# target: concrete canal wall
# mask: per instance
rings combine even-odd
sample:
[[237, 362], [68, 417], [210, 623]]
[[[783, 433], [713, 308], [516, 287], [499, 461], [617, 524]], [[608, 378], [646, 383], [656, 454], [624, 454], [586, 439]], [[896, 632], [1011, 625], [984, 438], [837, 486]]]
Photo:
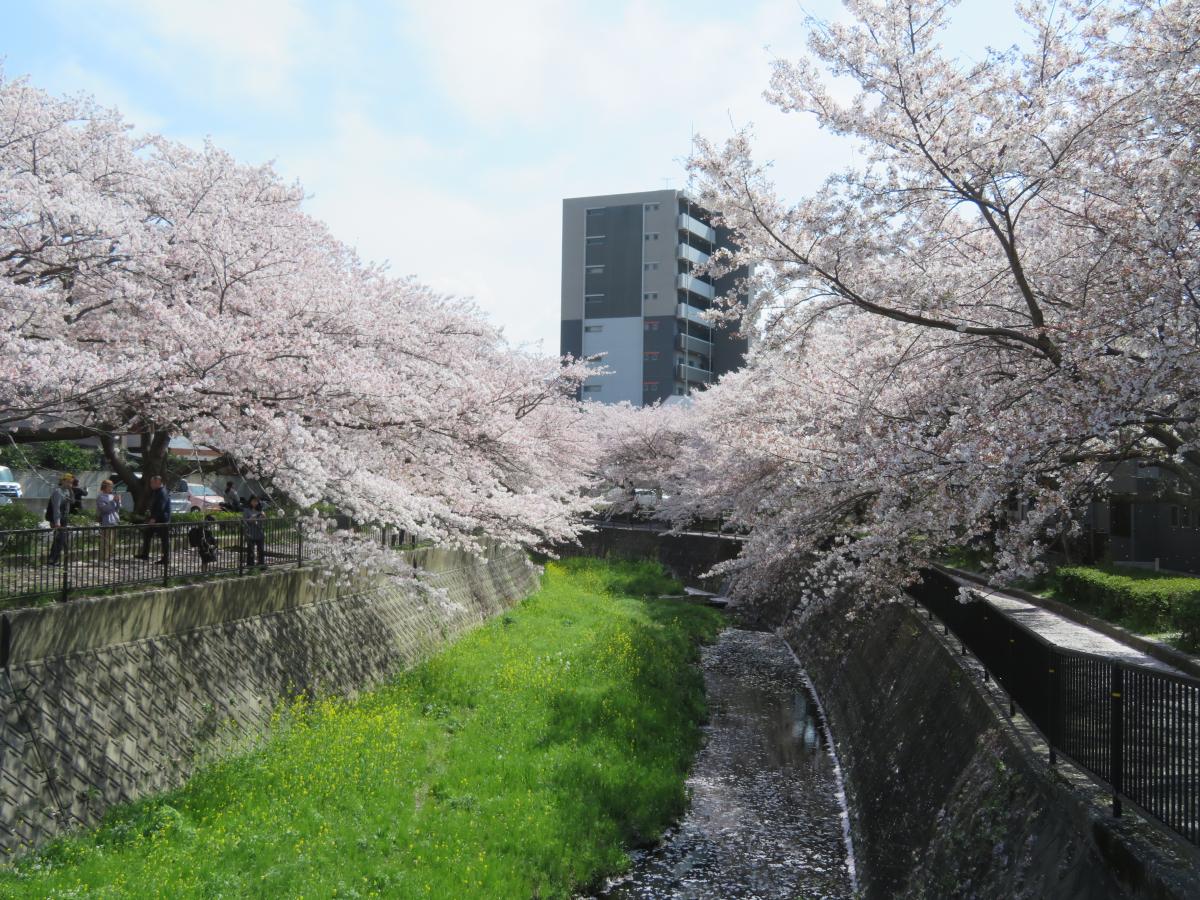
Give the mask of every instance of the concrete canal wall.
[[420, 591], [412, 581], [379, 578], [346, 586], [329, 577], [298, 569], [9, 612], [0, 617], [0, 652], [6, 651], [0, 675], [0, 848], [9, 853], [36, 846], [65, 829], [94, 824], [110, 806], [179, 785], [201, 760], [264, 735], [278, 706], [303, 691], [313, 695], [352, 695], [421, 660], [439, 646], [516, 603], [535, 589], [539, 577], [522, 552], [494, 549], [486, 560], [448, 551], [416, 550], [413, 564], [433, 573], [425, 582], [436, 591]]
[[983, 682], [979, 667], [960, 655], [956, 643], [940, 635], [924, 614], [900, 603], [847, 615], [848, 606], [833, 605], [784, 631], [820, 695], [844, 770], [861, 888], [869, 898], [1096, 898], [1101, 897], [1180, 898], [1200, 896], [1200, 867], [1196, 851], [1131, 813], [1114, 820], [1105, 808], [1105, 795], [1070, 767], [1049, 768], [1037, 734], [1019, 718], [1008, 721], [1000, 697]]
[[581, 546], [567, 545], [557, 548], [557, 552], [565, 556], [578, 555], [631, 560], [656, 559], [679, 580], [690, 586], [716, 591], [720, 590], [720, 579], [705, 579], [701, 577], [717, 564], [735, 558], [741, 548], [741, 541], [733, 537], [690, 533], [672, 535], [637, 526], [605, 525], [580, 536]]

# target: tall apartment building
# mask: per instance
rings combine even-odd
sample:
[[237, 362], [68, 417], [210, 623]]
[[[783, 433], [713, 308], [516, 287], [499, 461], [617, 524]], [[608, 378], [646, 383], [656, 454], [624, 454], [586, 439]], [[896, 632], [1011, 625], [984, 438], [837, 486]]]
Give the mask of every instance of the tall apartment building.
[[711, 216], [679, 190], [654, 191], [567, 199], [563, 200], [561, 324], [561, 353], [584, 357], [605, 352], [603, 363], [613, 374], [589, 379], [583, 388], [583, 399], [644, 405], [708, 386], [720, 375], [742, 366], [748, 345], [726, 328], [710, 328], [700, 317], [716, 297], [729, 290], [724, 278], [716, 283], [695, 271], [727, 237], [711, 225]]

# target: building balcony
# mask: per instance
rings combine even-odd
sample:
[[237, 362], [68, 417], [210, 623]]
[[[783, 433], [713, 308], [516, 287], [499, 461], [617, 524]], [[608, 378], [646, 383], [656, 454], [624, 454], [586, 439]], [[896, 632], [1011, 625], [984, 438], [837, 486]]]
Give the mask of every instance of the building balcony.
[[685, 213], [681, 213], [678, 218], [678, 226], [679, 230], [688, 232], [711, 244], [716, 244], [716, 233], [714, 229], [697, 219]]
[[687, 261], [695, 265], [703, 265], [709, 262], [710, 256], [702, 251], [685, 243], [679, 243], [677, 250], [677, 257], [678, 259]]
[[676, 349], [686, 352], [692, 352], [706, 357], [711, 358], [713, 346], [710, 342], [697, 337], [685, 334], [677, 334], [675, 344]]
[[675, 379], [681, 381], [688, 383], [695, 383], [710, 384], [714, 380], [714, 376], [712, 372], [698, 367], [686, 364], [675, 363]]
[[688, 291], [711, 301], [715, 298], [716, 294], [715, 288], [710, 284], [692, 275], [684, 273], [677, 274], [677, 288]]
[[710, 328], [712, 324], [705, 319], [705, 311], [686, 303], [678, 303], [676, 313], [677, 319], [684, 319]]

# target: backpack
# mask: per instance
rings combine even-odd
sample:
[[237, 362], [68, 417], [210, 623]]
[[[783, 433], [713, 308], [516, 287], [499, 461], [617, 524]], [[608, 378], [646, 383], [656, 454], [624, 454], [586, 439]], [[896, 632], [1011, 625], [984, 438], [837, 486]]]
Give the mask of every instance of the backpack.
[[54, 499], [52, 495], [48, 500], [45, 513], [45, 519], [52, 524], [55, 520], [54, 509]]
[[203, 540], [202, 526], [197, 525], [192, 527], [188, 531], [188, 543], [190, 547], [195, 548], [201, 547]]

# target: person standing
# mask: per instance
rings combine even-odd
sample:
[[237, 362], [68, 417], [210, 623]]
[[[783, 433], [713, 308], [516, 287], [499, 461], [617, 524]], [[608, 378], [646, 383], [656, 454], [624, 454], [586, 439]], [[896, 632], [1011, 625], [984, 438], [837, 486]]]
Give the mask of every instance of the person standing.
[[263, 521], [265, 517], [265, 512], [262, 508], [261, 501], [257, 496], [251, 496], [248, 505], [243, 511], [244, 529], [247, 545], [248, 565], [254, 565], [257, 554], [257, 565], [265, 567], [265, 539]]
[[119, 525], [120, 502], [113, 493], [113, 482], [107, 479], [101, 482], [100, 491], [96, 499], [97, 521], [100, 527], [99, 539], [98, 562], [104, 562], [111, 558], [115, 544], [116, 532], [115, 528]]
[[227, 481], [224, 492], [224, 501], [223, 506], [226, 511], [233, 512], [241, 512], [241, 503], [232, 481]]
[[82, 500], [87, 494], [87, 490], [81, 486], [78, 478], [73, 476], [71, 484], [71, 499], [70, 514], [77, 514], [82, 512]]
[[71, 489], [73, 478], [69, 473], [61, 476], [49, 499], [46, 511], [46, 517], [54, 533], [47, 564], [54, 566], [59, 565], [63, 554], [67, 552], [69, 536], [68, 528], [72, 497]]
[[161, 557], [157, 562], [162, 565], [169, 565], [170, 557], [170, 496], [164, 485], [161, 476], [151, 476], [149, 484], [151, 492], [147, 523], [143, 530], [142, 552], [135, 558], [149, 561], [149, 550], [152, 539], [157, 534], [161, 543]]

